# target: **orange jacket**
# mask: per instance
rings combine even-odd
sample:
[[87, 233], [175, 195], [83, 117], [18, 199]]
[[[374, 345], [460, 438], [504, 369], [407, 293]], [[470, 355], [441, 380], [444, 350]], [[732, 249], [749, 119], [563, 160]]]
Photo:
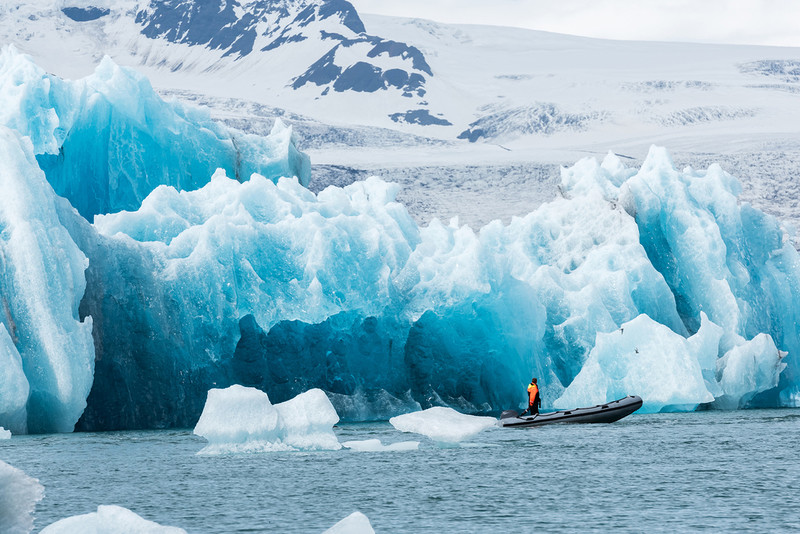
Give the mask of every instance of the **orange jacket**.
[[533, 405], [540, 401], [538, 400], [539, 394], [539, 390], [537, 385], [530, 383], [527, 388], [529, 396], [529, 405]]

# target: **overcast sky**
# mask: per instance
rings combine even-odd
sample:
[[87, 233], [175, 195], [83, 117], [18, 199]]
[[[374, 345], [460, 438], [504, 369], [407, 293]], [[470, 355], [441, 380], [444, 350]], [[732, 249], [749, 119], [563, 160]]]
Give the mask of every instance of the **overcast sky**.
[[484, 24], [512, 26], [600, 38], [681, 41], [794, 46], [800, 46], [800, 1], [795, 0], [518, 0], [350, 0], [359, 12], [430, 19], [442, 22]]

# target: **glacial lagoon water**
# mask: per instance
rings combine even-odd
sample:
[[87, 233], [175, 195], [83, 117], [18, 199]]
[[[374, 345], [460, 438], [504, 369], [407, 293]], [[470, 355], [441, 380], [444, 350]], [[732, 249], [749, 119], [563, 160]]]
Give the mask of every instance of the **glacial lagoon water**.
[[611, 425], [560, 425], [522, 430], [491, 428], [457, 448], [439, 448], [423, 436], [399, 433], [387, 423], [342, 424], [335, 429], [340, 442], [379, 438], [384, 444], [420, 439], [418, 451], [358, 452], [347, 450], [307, 453], [272, 453], [208, 457], [196, 455], [205, 442], [187, 430], [18, 436], [0, 442], [0, 458], [41, 481], [46, 493], [36, 512], [36, 531], [63, 517], [95, 511], [100, 504], [117, 504], [157, 523], [181, 527], [192, 533], [276, 532], [320, 533], [357, 509], [368, 516], [376, 533], [421, 532], [786, 532], [800, 529], [800, 510], [795, 503], [800, 471], [796, 448], [800, 434], [800, 409], [636, 415]]

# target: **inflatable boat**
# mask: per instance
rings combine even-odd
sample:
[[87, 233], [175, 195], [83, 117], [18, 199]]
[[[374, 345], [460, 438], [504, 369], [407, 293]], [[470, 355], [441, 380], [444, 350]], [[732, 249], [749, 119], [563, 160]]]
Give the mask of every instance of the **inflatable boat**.
[[502, 427], [523, 428], [538, 426], [553, 423], [610, 423], [626, 417], [640, 408], [643, 402], [639, 396], [629, 396], [611, 402], [590, 407], [536, 414], [536, 415], [520, 417], [516, 411], [510, 410], [503, 412], [497, 424]]

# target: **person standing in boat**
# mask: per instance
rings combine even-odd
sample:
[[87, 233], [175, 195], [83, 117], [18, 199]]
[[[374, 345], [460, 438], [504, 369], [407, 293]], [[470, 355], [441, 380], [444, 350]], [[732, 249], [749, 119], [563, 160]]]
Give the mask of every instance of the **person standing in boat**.
[[529, 399], [529, 404], [527, 410], [523, 411], [520, 415], [521, 416], [528, 412], [532, 415], [535, 415], [539, 413], [539, 409], [541, 402], [538, 385], [537, 384], [537, 378], [533, 377], [531, 382], [528, 386], [527, 391]]

